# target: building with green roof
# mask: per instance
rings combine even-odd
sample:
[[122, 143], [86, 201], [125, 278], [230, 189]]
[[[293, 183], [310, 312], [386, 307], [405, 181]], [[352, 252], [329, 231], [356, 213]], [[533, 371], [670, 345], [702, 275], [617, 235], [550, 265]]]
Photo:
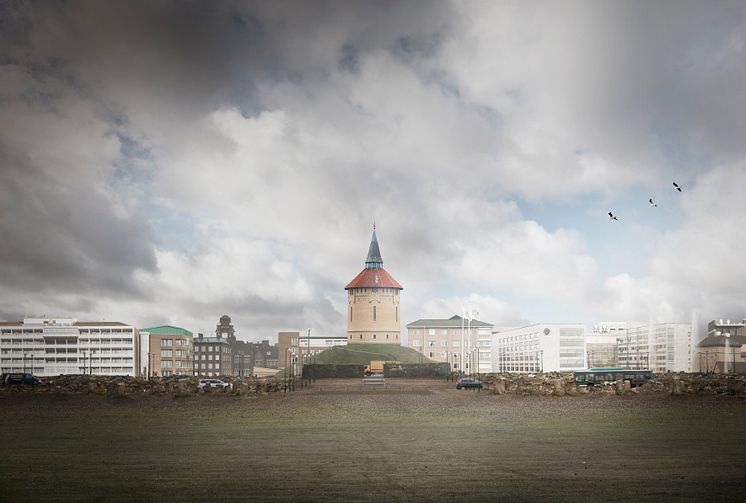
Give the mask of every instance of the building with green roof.
[[147, 377], [156, 376], [162, 376], [166, 377], [175, 375], [190, 376], [194, 375], [194, 350], [193, 333], [183, 328], [170, 325], [163, 325], [140, 329], [141, 339], [141, 356], [142, 374]]

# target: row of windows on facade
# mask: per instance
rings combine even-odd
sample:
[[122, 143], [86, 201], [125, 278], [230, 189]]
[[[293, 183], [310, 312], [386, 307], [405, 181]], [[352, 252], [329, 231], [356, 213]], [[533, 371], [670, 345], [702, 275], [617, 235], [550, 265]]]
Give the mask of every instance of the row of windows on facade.
[[164, 357], [169, 357], [173, 356], [178, 357], [187, 357], [191, 356], [192, 352], [188, 350], [174, 350], [162, 349], [161, 352], [161, 356]]
[[[456, 353], [452, 352], [443, 351], [441, 352], [429, 352], [429, 357], [431, 358], [439, 354], [441, 358], [452, 358], [457, 359], [460, 357], [460, 353]], [[479, 359], [489, 359], [492, 354], [488, 351], [479, 351]], [[467, 355], [473, 355], [473, 352], [468, 352]]]
[[[82, 373], [86, 372], [90, 372], [94, 374], [112, 374], [116, 375], [131, 374], [134, 368], [130, 367], [86, 367], [78, 367], [78, 372]], [[39, 374], [45, 373], [54, 374], [63, 374], [74, 373], [69, 365], [64, 366], [52, 366], [34, 367], [32, 372]], [[22, 372], [25, 368], [21, 366], [3, 367], [0, 368], [4, 372]], [[32, 370], [32, 368], [27, 365], [25, 369], [27, 371]]]
[[211, 370], [220, 370], [220, 364], [218, 363], [212, 364], [214, 363], [198, 363], [200, 364], [195, 363], [194, 368], [195, 370], [199, 369], [204, 370], [208, 369]]
[[172, 360], [161, 360], [161, 368], [170, 368], [174, 367], [181, 368], [191, 368], [191, 362], [179, 360], [174, 361]]
[[450, 331], [450, 335], [455, 336], [461, 336], [462, 332], [467, 337], [471, 332], [471, 335], [478, 335], [478, 328], [472, 328], [470, 332], [467, 327], [462, 328], [455, 328], [449, 329], [445, 328], [439, 329], [435, 329], [433, 328], [427, 329], [427, 333], [425, 333], [425, 329], [409, 329], [410, 336], [414, 337], [418, 337], [423, 335], [434, 336], [440, 335], [441, 336], [448, 336]]
[[355, 294], [364, 293], [378, 293], [380, 289], [381, 293], [392, 293], [395, 295], [399, 295], [399, 290], [395, 288], [390, 288], [384, 287], [380, 288], [376, 287], [372, 287], [370, 288], [359, 288], [351, 289], [350, 292]]
[[195, 360], [208, 360], [212, 361], [214, 355], [214, 360], [218, 361], [222, 358], [220, 358], [220, 354], [200, 354], [195, 356]]
[[9, 334], [32, 334], [55, 333], [71, 333], [92, 334], [124, 333], [131, 334], [133, 333], [133, 329], [86, 329], [64, 328], [60, 327], [62, 331], [47, 327], [46, 332], [42, 329], [1, 329], [0, 334], [4, 335]]
[[[373, 318], [373, 321], [377, 321], [377, 306], [373, 306], [372, 314]], [[353, 307], [349, 307], [349, 321], [353, 321]], [[399, 306], [395, 307], [395, 320], [397, 321], [399, 320], [398, 315], [398, 307]]]
[[192, 341], [187, 339], [161, 339], [161, 347], [182, 346], [192, 346]]
[[[491, 346], [491, 340], [481, 340], [477, 342], [479, 346]], [[416, 339], [412, 341], [412, 347], [421, 347], [421, 341]], [[451, 340], [451, 347], [460, 347], [460, 340]], [[427, 347], [437, 347], [436, 341], [428, 341], [426, 348]], [[448, 347], [448, 340], [441, 340], [439, 346], [442, 347]], [[468, 341], [464, 344], [467, 346], [470, 345]]]
[[133, 340], [130, 338], [86, 339], [78, 339], [73, 338], [69, 339], [50, 339], [46, 340], [42, 339], [4, 339], [0, 341], [0, 345], [44, 345], [48, 346], [63, 345], [89, 345], [126, 344], [130, 344], [131, 346]]
[[[377, 338], [377, 334], [373, 334], [372, 337], [372, 339], [376, 340]], [[389, 340], [390, 338], [390, 334], [386, 334], [386, 339]], [[363, 339], [363, 334], [359, 334], [359, 339]], [[353, 340], [353, 336], [351, 333], [349, 336], [350, 341], [352, 338]], [[395, 340], [398, 340], [399, 338], [398, 334], [395, 336]]]
[[133, 358], [94, 358], [90, 359], [76, 358], [30, 358], [6, 358], [0, 359], [0, 363], [7, 364], [23, 363], [24, 362], [28, 365], [32, 365], [48, 363], [78, 363], [84, 361], [94, 363], [132, 363]]
[[[70, 354], [87, 353], [91, 354], [108, 353], [121, 353], [130, 354], [133, 352], [132, 348], [93, 348], [89, 349], [83, 348], [44, 348], [43, 354]], [[13, 349], [4, 349], [0, 350], [0, 354], [19, 354], [28, 353], [30, 357], [43, 351], [39, 348], [15, 348]]]
[[222, 347], [222, 353], [232, 353], [231, 348], [225, 346], [201, 345], [197, 345], [194, 350], [196, 352], [220, 352]]

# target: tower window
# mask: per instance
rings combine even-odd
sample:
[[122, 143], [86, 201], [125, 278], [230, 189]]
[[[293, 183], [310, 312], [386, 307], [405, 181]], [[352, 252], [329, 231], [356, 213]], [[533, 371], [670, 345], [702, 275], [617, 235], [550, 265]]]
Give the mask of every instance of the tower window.
[[371, 289], [372, 294], [373, 293], [377, 293], [378, 289], [374, 287], [374, 288]]
[[351, 306], [349, 312], [350, 321], [354, 320], [353, 319], [353, 310]]
[[363, 336], [361, 333], [359, 337], [361, 340], [363, 337]]
[[376, 321], [377, 314], [376, 310], [376, 306], [373, 306], [373, 320]]
[[373, 334], [373, 338], [375, 341], [376, 337], [376, 334]]

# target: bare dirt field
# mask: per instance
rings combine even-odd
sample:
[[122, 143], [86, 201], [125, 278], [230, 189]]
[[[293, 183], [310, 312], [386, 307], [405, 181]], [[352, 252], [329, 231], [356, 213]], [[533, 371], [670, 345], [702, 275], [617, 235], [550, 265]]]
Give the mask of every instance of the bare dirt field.
[[216, 394], [182, 398], [0, 393], [0, 501], [326, 501], [330, 502], [387, 501], [739, 501], [746, 500], [746, 437], [743, 433], [746, 408], [744, 397], [646, 395], [620, 396], [598, 393], [569, 397], [525, 397], [456, 390], [442, 381], [394, 382], [388, 390], [363, 389], [354, 381], [321, 381], [299, 393], [276, 393], [250, 398]]

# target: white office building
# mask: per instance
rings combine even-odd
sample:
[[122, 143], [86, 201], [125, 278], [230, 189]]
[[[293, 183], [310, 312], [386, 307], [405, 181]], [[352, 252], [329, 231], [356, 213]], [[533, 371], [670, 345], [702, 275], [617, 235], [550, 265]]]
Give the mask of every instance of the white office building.
[[492, 372], [526, 373], [545, 372], [566, 372], [584, 369], [586, 361], [585, 344], [585, 327], [581, 324], [536, 324], [492, 333]]
[[623, 368], [636, 369], [649, 369], [655, 372], [692, 372], [692, 334], [691, 323], [662, 323], [631, 326], [617, 333], [617, 347], [619, 366]]
[[40, 376], [51, 376], [63, 374], [84, 374], [137, 376], [139, 364], [138, 345], [138, 330], [133, 326], [118, 322], [81, 322], [72, 318], [27, 318], [22, 321], [14, 322], [0, 322], [0, 371], [5, 372], [28, 372]]

